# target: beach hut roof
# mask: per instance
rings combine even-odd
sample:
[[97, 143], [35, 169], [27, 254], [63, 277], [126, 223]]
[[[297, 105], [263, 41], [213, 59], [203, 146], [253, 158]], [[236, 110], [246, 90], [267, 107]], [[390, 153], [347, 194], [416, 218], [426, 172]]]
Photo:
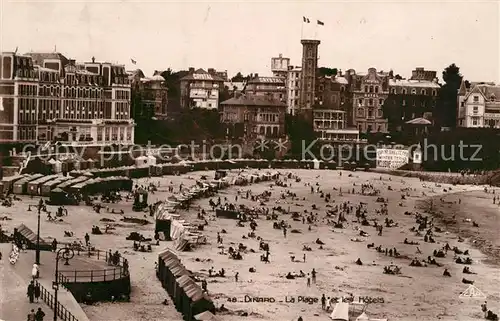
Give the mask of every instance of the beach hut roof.
[[211, 312], [209, 311], [205, 311], [203, 312], [194, 316], [195, 320], [202, 321], [216, 321], [217, 319], [215, 315]]
[[369, 319], [368, 315], [364, 312], [356, 318], [356, 321], [369, 321]]
[[336, 304], [330, 316], [330, 318], [334, 321], [349, 321], [349, 303], [341, 302]]

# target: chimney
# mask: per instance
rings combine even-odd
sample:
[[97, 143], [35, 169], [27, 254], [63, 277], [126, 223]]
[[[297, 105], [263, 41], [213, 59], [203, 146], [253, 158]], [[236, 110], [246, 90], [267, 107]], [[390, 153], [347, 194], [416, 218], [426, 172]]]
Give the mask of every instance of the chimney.
[[195, 70], [194, 67], [189, 67], [189, 74], [193, 74]]
[[257, 78], [259, 77], [258, 74], [259, 73], [255, 73], [254, 77]]
[[93, 64], [94, 62], [95, 64], [95, 57], [93, 57], [91, 59]]
[[215, 69], [213, 68], [208, 68], [208, 73], [213, 75], [214, 73], [215, 75]]

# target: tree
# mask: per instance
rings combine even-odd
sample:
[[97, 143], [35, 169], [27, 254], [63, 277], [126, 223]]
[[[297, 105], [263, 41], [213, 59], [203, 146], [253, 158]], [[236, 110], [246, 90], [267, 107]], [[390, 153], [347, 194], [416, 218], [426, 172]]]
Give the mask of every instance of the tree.
[[231, 78], [231, 81], [234, 82], [244, 82], [242, 81], [246, 80], [244, 76], [240, 73], [242, 72], [238, 72], [235, 76]]
[[457, 111], [457, 101], [458, 89], [459, 89], [463, 78], [459, 71], [459, 68], [454, 63], [444, 69], [442, 76], [445, 84], [441, 87], [438, 102], [436, 122], [440, 127], [456, 127]]
[[228, 86], [224, 86], [224, 87], [221, 91], [219, 95], [219, 103], [223, 102], [231, 98], [230, 91], [229, 93], [229, 88]]
[[321, 67], [319, 68], [318, 69], [318, 74], [321, 76], [335, 76], [338, 74], [338, 70], [337, 68], [333, 68]]

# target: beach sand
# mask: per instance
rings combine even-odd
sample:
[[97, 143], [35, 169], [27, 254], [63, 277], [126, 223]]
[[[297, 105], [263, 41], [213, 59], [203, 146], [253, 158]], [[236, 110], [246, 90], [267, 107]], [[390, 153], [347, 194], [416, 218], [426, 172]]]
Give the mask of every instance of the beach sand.
[[[412, 257], [424, 259], [447, 242], [463, 250], [468, 249], [474, 262], [470, 269], [479, 274], [464, 276], [475, 281], [474, 285], [487, 296], [488, 307], [498, 314], [500, 298], [500, 282], [498, 266], [493, 259], [494, 251], [489, 252], [478, 241], [483, 232], [488, 235], [489, 243], [498, 245], [494, 232], [498, 230], [498, 206], [492, 204], [492, 194], [485, 194], [482, 187], [439, 185], [422, 182], [414, 178], [404, 178], [365, 172], [346, 172], [319, 170], [281, 170], [282, 174], [292, 172], [302, 178], [301, 182], [287, 181], [293, 185], [284, 189], [268, 182], [242, 187], [233, 187], [218, 193], [233, 202], [237, 190], [251, 190], [254, 195], [267, 191], [271, 192], [271, 200], [264, 205], [268, 207], [280, 206], [291, 211], [319, 213], [319, 217], [324, 217], [327, 203], [317, 193], [311, 194], [305, 183], [318, 184], [321, 190], [332, 195], [331, 206], [347, 201], [356, 206], [359, 202], [367, 202], [368, 218], [376, 218], [382, 223], [385, 217], [374, 212], [381, 207], [374, 196], [359, 195], [360, 184], [369, 183], [381, 191], [380, 197], [389, 198], [388, 217], [398, 222], [398, 227], [384, 228], [383, 235], [378, 237], [374, 227], [362, 227], [369, 235], [364, 242], [351, 242], [356, 237], [363, 239], [355, 229], [354, 214], [347, 216], [348, 224], [344, 229], [335, 229], [320, 222], [311, 226], [292, 220], [290, 215], [279, 215], [292, 226], [285, 239], [281, 230], [272, 229], [273, 221], [268, 221], [263, 217], [259, 219], [256, 234], [270, 244], [270, 264], [260, 262], [259, 240], [241, 238], [249, 232], [249, 227], [236, 227], [236, 220], [216, 218], [205, 229], [209, 244], [203, 245], [191, 252], [178, 253], [185, 266], [192, 271], [207, 277], [209, 267], [226, 270], [226, 278], [207, 278], [209, 293], [218, 307], [222, 304], [230, 310], [245, 310], [250, 316], [221, 315], [221, 320], [296, 320], [300, 314], [304, 320], [329, 320], [329, 314], [322, 310], [318, 300], [323, 293], [328, 297], [337, 297], [352, 293], [356, 298], [360, 296], [383, 299], [384, 303], [369, 304], [367, 310], [369, 316], [399, 320], [482, 320], [480, 305], [485, 299], [459, 298], [460, 294], [469, 287], [462, 283], [462, 265], [455, 264], [450, 252], [446, 258], [436, 258], [444, 267], [408, 267]], [[97, 248], [119, 250], [130, 262], [132, 290], [131, 303], [106, 303], [83, 307], [90, 320], [182, 320], [181, 315], [172, 307], [160, 304], [168, 295], [156, 278], [154, 268], [158, 253], [166, 247], [172, 247], [173, 242], [163, 242], [150, 253], [133, 252], [131, 242], [124, 239], [132, 231], [140, 232], [146, 237], [152, 237], [154, 232], [153, 219], [146, 215], [151, 224], [143, 226], [119, 222], [121, 215], [106, 213], [97, 214], [88, 207], [68, 207], [69, 216], [64, 218], [65, 223], [50, 223], [42, 219], [42, 238], [56, 237], [60, 241], [82, 240], [86, 232], [90, 233], [91, 225], [105, 226], [99, 220], [105, 217], [116, 220], [116, 230], [111, 234], [91, 236], [91, 241]], [[457, 206], [468, 217], [475, 219], [481, 226], [465, 235], [469, 223], [457, 219], [457, 223], [435, 237], [436, 243], [424, 243], [421, 237], [417, 237], [408, 229], [416, 225], [414, 216], [404, 215], [404, 211], [424, 213], [422, 201], [429, 197], [436, 197], [432, 211], [444, 218], [448, 205]], [[36, 231], [36, 212], [26, 212], [27, 204], [36, 204], [38, 199], [25, 198], [10, 208], [0, 207], [0, 215], [12, 218], [1, 223], [8, 231], [22, 222]], [[165, 190], [170, 181], [177, 185], [182, 181], [187, 186], [192, 185], [203, 174], [213, 177], [212, 171], [207, 173], [198, 172], [178, 177], [150, 178], [151, 182], [160, 182], [160, 191], [150, 196], [150, 203], [170, 196]], [[226, 248], [242, 243], [256, 253], [243, 253], [243, 260], [236, 261], [218, 253], [216, 234], [224, 228], [223, 243]], [[305, 278], [290, 280], [283, 277], [288, 272], [310, 272], [314, 268], [318, 272], [316, 284], [307, 287]], [[396, 247], [401, 254], [409, 259], [393, 258], [367, 248], [367, 244], [372, 242], [383, 247]], [[208, 209], [208, 199], [196, 201], [189, 212], [179, 211], [181, 217], [188, 220], [195, 219], [199, 207]], [[110, 205], [110, 207], [124, 210], [126, 216], [143, 217], [144, 213], [133, 213], [130, 202]], [[391, 262], [402, 267], [402, 276], [382, 274], [383, 267]], [[286, 190], [296, 193], [301, 200], [279, 199], [280, 193]], [[243, 302], [246, 296], [252, 298], [267, 298], [276, 302]], [[411, 241], [418, 241], [422, 254], [416, 254], [416, 245], [402, 244], [405, 238]], [[444, 203], [459, 195], [462, 199], [461, 205]], [[63, 238], [64, 229], [75, 232], [74, 238]], [[407, 189], [411, 196], [401, 201], [401, 189]], [[291, 263], [290, 255], [301, 261], [305, 252], [307, 262]], [[241, 197], [237, 204], [258, 205]], [[321, 251], [314, 242], [319, 237], [325, 244]], [[445, 267], [451, 272], [452, 278], [444, 278], [442, 274]], [[459, 243], [457, 233], [471, 237]], [[312, 251], [302, 252], [303, 245], [311, 246]], [[353, 263], [359, 257], [365, 264], [360, 266]], [[302, 230], [300, 234], [290, 233], [291, 228]], [[357, 194], [347, 194], [347, 189], [356, 189]], [[233, 279], [236, 272], [240, 272], [238, 283]], [[311, 210], [311, 204], [317, 204], [318, 210]], [[255, 267], [256, 273], [249, 273], [249, 267]], [[148, 179], [141, 179], [139, 184], [144, 184]], [[485, 198], [483, 205], [477, 198]], [[441, 203], [439, 198], [444, 196], [445, 202]], [[344, 192], [339, 196], [338, 188]]]

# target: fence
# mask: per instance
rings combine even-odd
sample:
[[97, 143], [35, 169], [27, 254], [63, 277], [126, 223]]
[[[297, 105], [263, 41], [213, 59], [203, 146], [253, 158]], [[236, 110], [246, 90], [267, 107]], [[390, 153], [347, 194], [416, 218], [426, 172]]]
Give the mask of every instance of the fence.
[[87, 282], [95, 282], [110, 281], [122, 278], [128, 275], [128, 273], [123, 267], [119, 266], [120, 267], [114, 268], [101, 270], [73, 271], [60, 271], [58, 277], [58, 282], [62, 284], [68, 283]]
[[[40, 287], [40, 292], [41, 298], [53, 311], [55, 308], [55, 300], [53, 295], [48, 291], [37, 281], [35, 281]], [[78, 319], [73, 316], [71, 312], [66, 309], [60, 302], [58, 302], [57, 307], [58, 317], [63, 321], [78, 321]]]
[[[71, 271], [59, 271], [58, 282], [62, 284], [69, 283], [86, 282], [95, 282], [110, 281], [122, 278], [128, 276], [129, 272], [124, 258], [120, 256], [118, 261], [115, 260], [113, 253], [111, 253], [111, 258], [109, 252], [96, 249], [89, 249], [89, 250], [73, 247], [75, 255], [82, 256], [104, 261], [113, 267], [108, 269]], [[66, 244], [67, 246], [72, 247], [71, 244]]]

